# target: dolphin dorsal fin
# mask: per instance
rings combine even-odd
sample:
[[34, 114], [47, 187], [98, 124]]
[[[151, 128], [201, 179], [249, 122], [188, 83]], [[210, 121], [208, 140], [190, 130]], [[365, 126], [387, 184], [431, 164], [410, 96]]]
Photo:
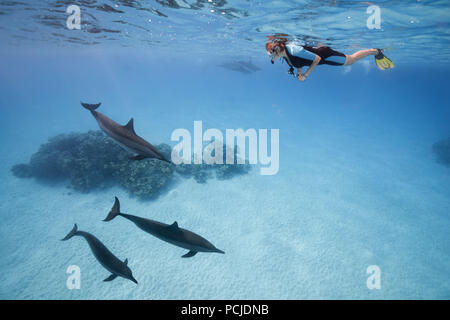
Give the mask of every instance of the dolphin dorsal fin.
[[123, 127], [135, 134], [136, 134], [134, 128], [134, 122], [133, 118], [131, 118], [128, 123], [124, 126]]
[[174, 231], [180, 230], [179, 229], [178, 224], [176, 220], [174, 223], [167, 227], [170, 229]]
[[127, 257], [124, 261], [124, 264], [127, 265], [128, 264], [128, 260]]

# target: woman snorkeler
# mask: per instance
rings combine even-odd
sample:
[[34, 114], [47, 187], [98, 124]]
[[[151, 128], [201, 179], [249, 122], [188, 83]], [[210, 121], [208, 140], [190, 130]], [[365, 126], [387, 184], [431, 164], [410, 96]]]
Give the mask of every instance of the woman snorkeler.
[[[296, 77], [300, 81], [305, 81], [316, 66], [324, 64], [336, 66], [348, 66], [365, 57], [371, 55], [375, 56], [375, 60], [377, 65], [382, 71], [394, 67], [393, 62], [385, 57], [381, 49], [373, 49], [361, 50], [349, 55], [336, 51], [327, 46], [313, 47], [300, 44], [285, 38], [279, 38], [269, 37], [269, 40], [266, 44], [266, 51], [271, 57], [271, 61], [273, 65], [275, 59], [282, 58], [287, 62], [290, 67], [287, 73], [294, 75], [294, 68], [297, 68], [298, 73]], [[305, 73], [301, 73], [301, 68], [309, 66]]]

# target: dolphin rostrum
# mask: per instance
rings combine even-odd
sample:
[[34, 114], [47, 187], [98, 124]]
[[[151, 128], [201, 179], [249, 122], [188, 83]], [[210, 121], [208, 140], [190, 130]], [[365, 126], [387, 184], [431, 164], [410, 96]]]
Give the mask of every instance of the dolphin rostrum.
[[171, 163], [171, 162], [164, 157], [154, 146], [136, 134], [134, 128], [134, 121], [132, 117], [127, 124], [123, 126], [117, 123], [103, 114], [95, 110], [101, 105], [101, 103], [93, 104], [81, 103], [83, 107], [89, 110], [97, 121], [100, 127], [108, 136], [112, 138], [127, 150], [137, 153], [134, 157], [129, 158], [133, 160], [141, 160], [147, 158], [154, 158]]
[[65, 241], [75, 236], [80, 236], [85, 238], [89, 245], [94, 255], [101, 265], [113, 274], [108, 277], [103, 281], [112, 281], [118, 276], [128, 279], [132, 281], [137, 284], [138, 283], [135, 278], [134, 278], [130, 269], [127, 265], [129, 259], [125, 259], [123, 262], [117, 258], [114, 254], [110, 252], [104, 244], [97, 238], [91, 234], [87, 232], [82, 231], [78, 231], [76, 223], [73, 228], [66, 237], [60, 241]]
[[191, 257], [200, 252], [215, 252], [224, 254], [225, 252], [216, 248], [216, 247], [207, 240], [200, 236], [188, 230], [179, 227], [176, 221], [171, 225], [148, 219], [120, 212], [120, 204], [119, 199], [115, 196], [115, 202], [111, 210], [108, 215], [103, 221], [110, 221], [119, 215], [133, 222], [138, 227], [144, 231], [162, 240], [183, 248], [184, 248], [190, 251], [181, 257], [186, 258]]

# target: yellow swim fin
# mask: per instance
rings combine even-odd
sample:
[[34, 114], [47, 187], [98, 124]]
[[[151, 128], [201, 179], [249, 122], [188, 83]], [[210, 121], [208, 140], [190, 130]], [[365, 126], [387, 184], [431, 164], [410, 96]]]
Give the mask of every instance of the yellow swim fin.
[[378, 49], [378, 53], [379, 54], [375, 55], [375, 61], [379, 69], [384, 70], [391, 68], [394, 68], [394, 64], [390, 59], [385, 56], [384, 55], [381, 49]]

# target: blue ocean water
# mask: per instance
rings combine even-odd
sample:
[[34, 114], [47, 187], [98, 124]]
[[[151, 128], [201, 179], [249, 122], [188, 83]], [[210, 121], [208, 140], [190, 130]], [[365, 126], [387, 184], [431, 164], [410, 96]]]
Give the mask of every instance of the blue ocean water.
[[[0, 298], [5, 299], [449, 299], [450, 293], [448, 270], [450, 263], [450, 167], [437, 161], [432, 145], [450, 137], [450, 111], [448, 83], [450, 72], [450, 10], [447, 1], [250, 1], [132, 1], [0, 1], [0, 133], [2, 149], [0, 167], [0, 241]], [[170, 140], [173, 131], [182, 127], [193, 133], [194, 121], [202, 121], [204, 129], [279, 129], [279, 171], [274, 175], [261, 175], [258, 164], [248, 173], [225, 180], [211, 179], [204, 183], [176, 176], [174, 184], [154, 200], [139, 200], [118, 186], [83, 193], [67, 188], [67, 181], [48, 183], [14, 176], [10, 167], [27, 161], [49, 137], [64, 133], [98, 130], [98, 124], [79, 102], [102, 103], [99, 111], [123, 125], [133, 116], [136, 132], [153, 144], [176, 144]], [[385, 48], [385, 54], [396, 64], [394, 69], [379, 71], [371, 55], [349, 67], [317, 66], [304, 83], [285, 73], [288, 67], [279, 60], [272, 65], [264, 47], [268, 35], [284, 33], [308, 43], [326, 45], [348, 54], [363, 48]], [[167, 223], [178, 222], [179, 226], [197, 232], [225, 251], [225, 255], [202, 253], [187, 259], [179, 258], [187, 251], [156, 239], [124, 219], [103, 223], [117, 195], [125, 212]], [[121, 260], [127, 258], [138, 285], [122, 278], [109, 282], [102, 282], [109, 274], [96, 260], [85, 241], [79, 237], [60, 242], [74, 225], [97, 236]], [[73, 3], [81, 8], [81, 30], [68, 30], [66, 8]], [[373, 3], [381, 9], [381, 29], [367, 29], [367, 7]], [[81, 288], [69, 290], [67, 268], [74, 264], [81, 269]], [[380, 288], [369, 289], [367, 267], [376, 265], [380, 271]], [[242, 65], [255, 65], [259, 70], [242, 69]]]

